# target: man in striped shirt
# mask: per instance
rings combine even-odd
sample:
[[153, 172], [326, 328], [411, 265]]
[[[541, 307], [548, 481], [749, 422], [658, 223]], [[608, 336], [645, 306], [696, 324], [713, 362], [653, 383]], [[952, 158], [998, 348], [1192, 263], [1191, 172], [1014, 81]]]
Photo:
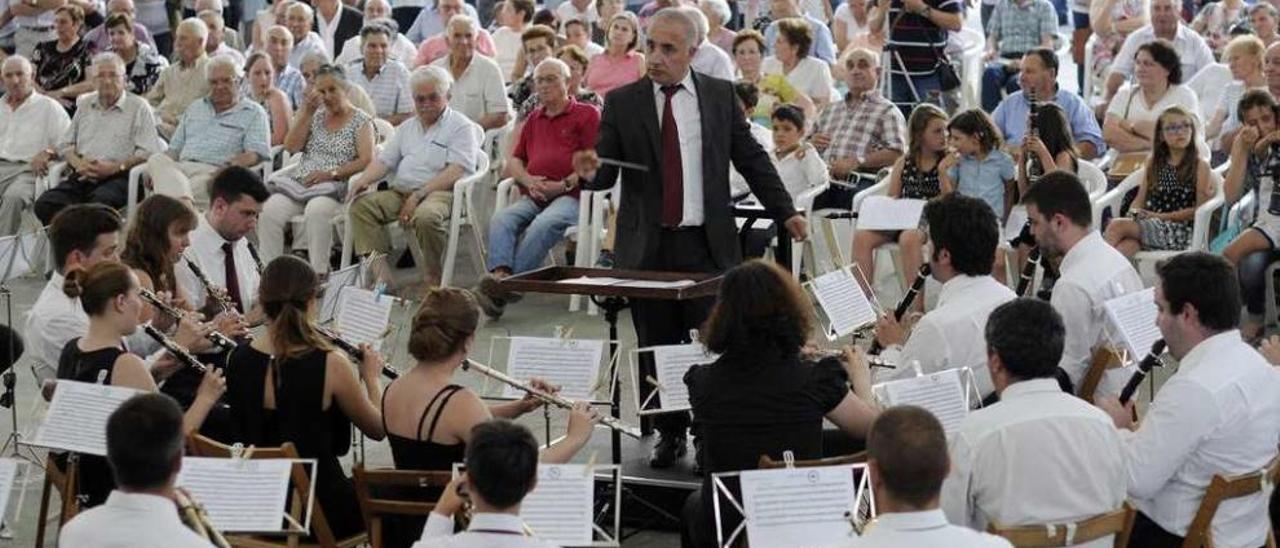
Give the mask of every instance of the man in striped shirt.
[[963, 25], [962, 0], [892, 0], [887, 14], [881, 10], [869, 22], [870, 28], [881, 28], [887, 24], [889, 29], [885, 50], [891, 55], [888, 70], [890, 77], [890, 99], [907, 115], [917, 102], [935, 102], [949, 111], [957, 103], [949, 98], [951, 90], [943, 90], [938, 68], [940, 64], [949, 62], [945, 53], [949, 31], [959, 31]]

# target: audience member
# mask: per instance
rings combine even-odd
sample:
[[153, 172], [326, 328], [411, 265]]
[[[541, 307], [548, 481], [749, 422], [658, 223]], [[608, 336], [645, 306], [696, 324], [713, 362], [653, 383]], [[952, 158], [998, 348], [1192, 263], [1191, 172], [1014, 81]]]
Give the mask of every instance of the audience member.
[[182, 21], [175, 32], [175, 48], [174, 63], [164, 68], [146, 96], [156, 113], [159, 122], [158, 131], [163, 138], [171, 139], [180, 118], [191, 104], [209, 94], [210, 90], [207, 74], [210, 59], [205, 53], [205, 44], [208, 33], [207, 27], [201, 20], [193, 18]]
[[36, 68], [35, 83], [42, 93], [59, 101], [63, 107], [73, 107], [77, 98], [92, 89], [92, 83], [87, 81], [88, 69], [91, 62], [92, 44], [79, 36], [83, 21], [83, 13], [78, 6], [68, 5], [56, 9], [54, 19], [56, 39], [38, 44], [32, 54], [31, 62]]
[[282, 145], [288, 130], [293, 111], [288, 95], [276, 85], [275, 66], [268, 55], [259, 51], [251, 53], [245, 65], [247, 73], [246, 79], [248, 84], [245, 93], [245, 97], [257, 103], [268, 113], [270, 135], [270, 143], [272, 147]]
[[452, 78], [450, 107], [465, 115], [486, 130], [502, 127], [510, 118], [504, 80], [497, 65], [491, 58], [477, 54], [475, 37], [478, 30], [474, 20], [466, 16], [456, 16], [450, 22], [447, 35], [449, 54], [430, 64], [447, 71]]
[[878, 54], [884, 46], [884, 28], [870, 28], [871, 12], [876, 9], [869, 0], [850, 0], [840, 4], [835, 10], [833, 17], [832, 30], [838, 51], [843, 54], [853, 48], [861, 47], [870, 49]]
[[[1003, 150], [1003, 141], [999, 130], [983, 110], [973, 109], [958, 114], [948, 123], [949, 141], [952, 151], [944, 156], [938, 167], [938, 175], [943, 188], [952, 188], [960, 194], [975, 197], [984, 200], [995, 214], [997, 221], [1001, 226], [1011, 207], [1013, 191], [1011, 187], [1015, 178], [1015, 170], [1011, 156]], [[1003, 272], [997, 271], [997, 278], [1003, 279]]]
[[854, 48], [843, 57], [848, 91], [843, 99], [829, 103], [818, 116], [809, 139], [823, 155], [833, 180], [854, 181], [859, 171], [873, 171], [895, 164], [906, 148], [904, 141], [905, 122], [901, 112], [880, 93], [880, 79], [883, 73], [878, 54], [864, 48]]
[[[1216, 105], [1212, 107], [1210, 118], [1205, 126], [1206, 139], [1213, 140], [1215, 145], [1227, 142], [1226, 134], [1228, 129], [1226, 122], [1230, 119], [1239, 119], [1235, 109], [1244, 92], [1250, 89], [1267, 89], [1267, 80], [1264, 69], [1265, 44], [1256, 37], [1247, 35], [1235, 38], [1225, 47], [1223, 58], [1232, 73], [1232, 80], [1227, 86]], [[1223, 149], [1229, 153], [1229, 146], [1214, 146], [1215, 151]], [[1238, 121], [1230, 129], [1233, 134], [1238, 127]]]
[[[870, 20], [870, 28], [889, 28], [886, 47], [894, 50], [896, 59], [890, 66], [889, 99], [907, 114], [914, 105], [921, 102], [931, 102], [949, 111], [955, 109], [954, 90], [944, 90], [938, 67], [949, 61], [945, 53], [949, 32], [959, 32], [963, 24], [963, 2], [956, 0], [892, 0], [887, 8], [874, 10], [874, 15]], [[886, 17], [894, 24], [886, 25]]]
[[[430, 64], [447, 55], [451, 52], [453, 46], [451, 40], [453, 19], [460, 16], [469, 18], [472, 33], [469, 37], [469, 42], [472, 48], [486, 58], [492, 59], [497, 51], [488, 31], [478, 26], [473, 15], [461, 14], [461, 6], [447, 11], [458, 14], [449, 16], [444, 19], [444, 32], [433, 35], [422, 41], [417, 51], [415, 63], [419, 66]], [[439, 0], [442, 7], [452, 4], [462, 5], [462, 0]]]
[[985, 25], [987, 36], [987, 43], [984, 57], [987, 62], [982, 81], [982, 108], [991, 112], [1002, 100], [1002, 91], [1011, 94], [1019, 90], [1021, 63], [1023, 56], [1034, 48], [1052, 48], [1053, 40], [1057, 33], [1057, 19], [1053, 5], [1047, 0], [998, 0], [989, 24]]
[[[156, 44], [148, 30], [144, 25], [138, 23], [133, 0], [109, 0], [106, 4], [106, 17], [117, 14], [126, 14], [134, 21], [133, 25], [134, 33], [137, 41], [146, 43], [154, 48]], [[91, 49], [90, 53], [107, 51], [111, 45], [105, 22], [85, 32], [82, 39]]]
[[[1181, 84], [1184, 74], [1178, 60], [1178, 54], [1168, 42], [1158, 40], [1140, 46], [1137, 51], [1137, 68], [1134, 82], [1126, 85], [1117, 92], [1106, 113], [1103, 124], [1103, 134], [1108, 146], [1120, 153], [1141, 152], [1151, 151], [1155, 126], [1160, 113], [1173, 106], [1179, 106], [1193, 113], [1200, 112], [1198, 99], [1191, 89]], [[1197, 142], [1197, 149], [1207, 158], [1208, 150], [1200, 138]], [[1192, 120], [1199, 126], [1200, 122], [1197, 117]]]
[[1223, 0], [1210, 4], [1205, 4], [1195, 16], [1190, 25], [1190, 29], [1203, 38], [1215, 56], [1222, 54], [1223, 49], [1231, 38], [1233, 28], [1243, 19], [1246, 19], [1246, 6], [1244, 0]]
[[364, 57], [346, 66], [346, 75], [344, 79], [352, 85], [363, 88], [370, 97], [373, 102], [377, 117], [396, 125], [412, 116], [412, 100], [408, 87], [409, 71], [402, 62], [390, 57], [390, 49], [392, 32], [386, 26], [376, 23], [369, 23], [360, 32], [361, 46]]
[[605, 51], [590, 60], [586, 76], [586, 87], [603, 97], [613, 90], [633, 82], [644, 76], [646, 71], [646, 63], [644, 54], [637, 50], [640, 44], [640, 26], [635, 15], [625, 11], [615, 15], [609, 24]]
[[603, 52], [604, 47], [591, 41], [590, 30], [589, 23], [575, 19], [565, 21], [562, 25], [561, 40], [562, 45], [575, 45], [582, 49], [591, 57]]
[[[1152, 65], [1152, 60], [1143, 60], [1138, 58], [1146, 45], [1162, 39], [1173, 56], [1154, 54], [1155, 61], [1171, 74], [1173, 70], [1168, 61], [1180, 68], [1179, 77], [1170, 84], [1179, 84], [1183, 78], [1189, 79], [1201, 70], [1215, 62], [1212, 52], [1202, 37], [1183, 24], [1177, 0], [1151, 0], [1151, 24], [1132, 32], [1125, 40], [1122, 47], [1116, 55], [1105, 84], [1104, 107], [1114, 102], [1128, 100], [1119, 98], [1117, 93], [1123, 84], [1136, 76], [1140, 82], [1143, 76], [1135, 70], [1138, 65]], [[1103, 112], [1110, 112], [1110, 108], [1104, 108]]]
[[[1084, 97], [1105, 96], [1108, 77], [1117, 54], [1130, 34], [1139, 29], [1147, 27], [1149, 22], [1150, 0], [1099, 0], [1088, 5], [1088, 23], [1094, 37], [1094, 47], [1092, 51], [1092, 89], [1085, 90], [1084, 68], [1081, 68], [1081, 76], [1077, 79]], [[1099, 112], [1105, 112], [1105, 107], [1098, 104]], [[1083, 52], [1080, 58], [1083, 67]]]
[[706, 17], [700, 9], [690, 6], [680, 8], [697, 26], [697, 49], [693, 57], [691, 69], [706, 75], [730, 81], [734, 80], [734, 67], [731, 59], [726, 51], [715, 45], [708, 40], [709, 24]]
[[523, 34], [529, 26], [536, 8], [533, 0], [505, 0], [499, 4], [497, 18], [498, 28], [491, 34], [495, 47], [494, 59], [498, 64], [505, 79], [513, 82], [519, 79], [524, 74], [514, 74], [514, 70], [518, 59], [523, 51]]
[[538, 65], [544, 60], [553, 56], [557, 37], [554, 30], [549, 27], [541, 25], [534, 25], [527, 28], [521, 36], [523, 48], [514, 68], [516, 74], [510, 87], [509, 95], [518, 112], [527, 101], [536, 96], [532, 69]]
[[[835, 48], [831, 31], [825, 22], [803, 12], [800, 5], [799, 0], [770, 0], [770, 5], [773, 22], [763, 31], [765, 42], [773, 55], [778, 55], [778, 44], [777, 39], [780, 29], [779, 24], [782, 20], [790, 18], [797, 18], [809, 28], [810, 41], [796, 52], [796, 56], [800, 58], [811, 56], [827, 63], [835, 62], [838, 53]], [[797, 46], [794, 36], [788, 36], [789, 45]], [[796, 30], [789, 31], [794, 35]]]
[[320, 36], [311, 30], [314, 23], [314, 11], [307, 3], [295, 2], [287, 8], [284, 24], [292, 38], [293, 46], [288, 58], [288, 65], [299, 68], [302, 61], [308, 54], [315, 53], [323, 54], [326, 60], [332, 59]]
[[146, 95], [156, 83], [162, 72], [169, 64], [160, 51], [142, 42], [137, 41], [132, 30], [132, 21], [127, 15], [118, 14], [108, 17], [105, 24], [111, 44], [109, 50], [123, 60], [128, 92], [139, 95]]
[[1057, 83], [1059, 68], [1057, 55], [1052, 49], [1036, 47], [1030, 50], [1023, 56], [1018, 77], [1021, 90], [1004, 98], [992, 113], [993, 120], [1009, 146], [1021, 146], [1027, 134], [1032, 101], [1039, 105], [1053, 104], [1060, 108], [1068, 119], [1070, 131], [1074, 138], [1081, 157], [1087, 159], [1099, 158], [1107, 149], [1096, 117], [1080, 95], [1060, 88]]
[[[1243, 272], [1245, 259], [1260, 254], [1268, 259], [1280, 237], [1280, 207], [1273, 207], [1269, 199], [1276, 191], [1277, 164], [1280, 160], [1276, 153], [1278, 107], [1274, 95], [1262, 90], [1251, 90], [1244, 93], [1237, 108], [1243, 123], [1232, 145], [1228, 167], [1224, 177], [1224, 190], [1227, 203], [1239, 203], [1248, 193], [1255, 192], [1254, 206], [1244, 220], [1247, 226], [1222, 250], [1223, 257]], [[1264, 305], [1262, 299], [1245, 299], [1248, 306], [1241, 331], [1248, 340], [1255, 340], [1262, 335]], [[1241, 280], [1248, 287], [1264, 288], [1258, 276], [1252, 276]], [[1268, 207], [1260, 207], [1265, 199]], [[1262, 275], [1260, 269], [1253, 274]]]
[[347, 41], [353, 37], [361, 34], [362, 29], [366, 24], [361, 11], [340, 0], [312, 0], [315, 11], [312, 28], [320, 37], [325, 51], [331, 58], [335, 58], [341, 54]]
[[228, 45], [225, 38], [227, 29], [221, 14], [212, 10], [205, 10], [197, 13], [197, 18], [206, 24], [208, 32], [204, 46], [206, 55], [211, 58], [221, 55], [227, 56], [243, 67], [245, 60], [244, 54]]
[[[304, 98], [313, 88], [316, 76], [322, 67], [331, 64], [322, 53], [313, 52], [303, 59], [298, 69], [301, 73], [304, 84], [303, 93]], [[372, 118], [376, 118], [377, 113], [372, 100], [361, 86], [349, 85], [345, 87], [347, 97], [351, 104]], [[379, 136], [380, 140], [387, 136]]]
[[[364, 20], [366, 24], [379, 24], [387, 28], [391, 37], [390, 49], [388, 54], [391, 58], [399, 61], [411, 70], [417, 66], [416, 62], [417, 46], [401, 33], [398, 24], [391, 17], [391, 8], [387, 0], [370, 0], [364, 4]], [[335, 58], [335, 62], [340, 66], [344, 66], [362, 57], [362, 39], [358, 33], [346, 41], [341, 49], [342, 53]]]
[[[465, 14], [473, 18], [478, 19], [477, 11], [472, 5], [461, 2], [450, 2], [443, 0], [432, 0], [423, 6], [416, 16], [405, 35], [412, 43], [419, 44], [431, 37], [445, 32], [448, 22], [454, 15]], [[403, 25], [398, 12], [395, 19]], [[401, 8], [393, 7], [393, 13]]]
[[38, 93], [34, 87], [31, 62], [21, 56], [15, 55], [4, 60], [0, 66], [5, 92], [0, 107], [0, 237], [16, 234], [21, 226], [23, 212], [31, 206], [36, 192], [36, 179], [48, 173], [51, 163], [58, 155], [57, 146], [70, 125], [70, 118], [58, 102], [51, 97]]
[[[761, 86], [775, 90], [779, 85], [773, 81], [784, 77], [792, 88], [812, 101], [816, 107], [821, 107], [831, 100], [833, 83], [829, 65], [820, 58], [812, 57], [807, 54], [812, 37], [811, 28], [798, 18], [786, 18], [774, 22], [770, 28], [775, 29], [773, 45], [773, 55], [763, 61], [761, 70], [763, 77]], [[790, 102], [787, 98], [779, 96], [782, 102]]]
[[728, 27], [733, 21], [733, 14], [727, 0], [699, 0], [698, 5], [708, 23], [707, 40], [727, 54], [731, 52], [736, 33]]
[[266, 30], [266, 44], [265, 51], [271, 60], [276, 76], [275, 85], [289, 98], [291, 106], [296, 109], [300, 107], [305, 99], [304, 94], [305, 83], [300, 68], [291, 64], [293, 48], [293, 36], [286, 27], [279, 25], [273, 25]]

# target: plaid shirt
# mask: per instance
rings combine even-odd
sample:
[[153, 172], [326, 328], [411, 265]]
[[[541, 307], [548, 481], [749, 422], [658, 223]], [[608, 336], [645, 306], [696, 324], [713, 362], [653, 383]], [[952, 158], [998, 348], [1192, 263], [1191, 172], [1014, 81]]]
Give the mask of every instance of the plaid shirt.
[[847, 93], [844, 100], [830, 103], [819, 116], [812, 133], [821, 133], [830, 136], [830, 145], [823, 153], [823, 159], [830, 163], [836, 158], [852, 158], [863, 160], [870, 153], [884, 149], [905, 151], [905, 121], [902, 113], [896, 106], [877, 91], [868, 91], [860, 100]]
[[372, 79], [367, 78], [364, 71], [364, 63], [360, 58], [347, 65], [346, 74], [351, 83], [359, 86], [367, 92], [374, 104], [377, 116], [384, 118], [391, 115], [412, 112], [414, 107], [408, 82], [410, 73], [400, 61], [391, 59], [386, 60]]
[[1053, 35], [1057, 32], [1057, 17], [1055, 9], [1049, 0], [1024, 0], [1026, 5], [1020, 5], [1020, 0], [999, 0], [990, 19], [989, 34], [998, 38], [998, 51], [1001, 55], [1022, 54], [1040, 45], [1044, 38]]
[[[279, 71], [276, 77], [276, 87], [283, 91], [289, 99], [293, 108], [297, 109], [301, 106], [305, 99], [303, 94], [305, 87], [305, 81], [300, 71], [293, 67], [286, 64], [283, 70]], [[248, 93], [248, 79], [246, 78], [242, 87], [242, 93]]]

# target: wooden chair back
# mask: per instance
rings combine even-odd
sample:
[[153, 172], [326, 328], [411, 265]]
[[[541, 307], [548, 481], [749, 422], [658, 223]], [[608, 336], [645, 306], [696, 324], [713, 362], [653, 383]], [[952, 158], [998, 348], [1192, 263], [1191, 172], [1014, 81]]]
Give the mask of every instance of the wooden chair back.
[[39, 510], [35, 546], [44, 546], [44, 541], [48, 520], [47, 515], [52, 491], [56, 490], [60, 498], [59, 515], [59, 526], [64, 525], [79, 512], [78, 487], [78, 478], [79, 466], [78, 459], [68, 459], [65, 468], [59, 464], [54, 454], [48, 454], [46, 458], [44, 479]]
[[372, 548], [382, 548], [384, 544], [383, 519], [388, 516], [428, 516], [437, 503], [418, 500], [397, 499], [390, 496], [374, 492], [396, 487], [423, 488], [437, 487], [442, 489], [451, 482], [452, 474], [447, 471], [432, 471], [381, 469], [367, 470], [362, 462], [353, 468], [354, 484], [362, 514], [367, 528]]
[[[797, 468], [828, 466], [862, 463], [866, 463], [866, 451], [861, 451], [848, 455], [844, 455], [808, 460], [802, 460], [794, 461], [793, 466]], [[769, 455], [761, 455], [758, 462], [759, 469], [770, 469], [785, 468], [787, 465], [785, 461], [772, 459]]]
[[1123, 362], [1118, 352], [1106, 344], [1096, 349], [1089, 367], [1083, 377], [1080, 385], [1077, 389], [1077, 394], [1086, 401], [1092, 403], [1098, 386], [1105, 372], [1114, 365], [1119, 365]]
[[1003, 537], [1017, 548], [1052, 548], [1078, 545], [1114, 534], [1114, 548], [1125, 548], [1128, 544], [1136, 513], [1135, 509], [1126, 501], [1119, 509], [1072, 523], [1019, 525], [1005, 527], [992, 522], [988, 527], [988, 532]]
[[[1253, 495], [1263, 491], [1265, 485], [1269, 483], [1273, 485], [1280, 474], [1280, 456], [1270, 462], [1265, 469], [1246, 474], [1228, 477], [1217, 475], [1213, 476], [1197, 511], [1189, 526], [1182, 545], [1183, 548], [1213, 548], [1215, 544], [1212, 535], [1212, 521], [1222, 503], [1229, 500]], [[1268, 519], [1267, 525], [1268, 531], [1266, 542], [1267, 548], [1277, 548], [1274, 530]]]

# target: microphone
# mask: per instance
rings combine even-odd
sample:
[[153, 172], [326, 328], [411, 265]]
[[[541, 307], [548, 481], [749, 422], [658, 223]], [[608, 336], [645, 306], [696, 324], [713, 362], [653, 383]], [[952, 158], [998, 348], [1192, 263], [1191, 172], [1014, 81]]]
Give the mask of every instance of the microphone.
[[1119, 396], [1119, 400], [1122, 405], [1127, 404], [1149, 372], [1155, 367], [1162, 367], [1163, 363], [1160, 359], [1160, 355], [1164, 352], [1166, 345], [1164, 340], [1160, 339], [1153, 344], [1148, 354], [1137, 365], [1138, 369], [1123, 388]]

